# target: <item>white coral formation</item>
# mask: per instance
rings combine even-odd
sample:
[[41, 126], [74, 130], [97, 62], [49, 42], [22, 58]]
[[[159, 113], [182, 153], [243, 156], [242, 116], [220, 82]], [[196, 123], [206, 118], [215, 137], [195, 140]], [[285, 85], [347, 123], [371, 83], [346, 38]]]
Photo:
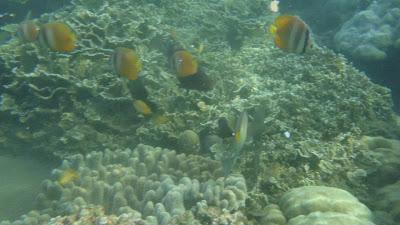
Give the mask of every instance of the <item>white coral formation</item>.
[[235, 211], [245, 206], [246, 186], [244, 178], [240, 176], [230, 176], [226, 178], [220, 176], [221, 170], [219, 163], [215, 161], [197, 156], [186, 156], [182, 154], [178, 155], [173, 151], [141, 145], [132, 150], [128, 149], [121, 151], [108, 151], [104, 153], [94, 152], [86, 156], [76, 155], [64, 161], [61, 168], [54, 171], [55, 180], [66, 170], [71, 169], [77, 170], [81, 179], [62, 186], [55, 181], [44, 181], [44, 191], [38, 198], [40, 204], [44, 211], [57, 214], [74, 214], [83, 206], [91, 204], [102, 205], [107, 214], [137, 213], [147, 220], [153, 219], [162, 224], [166, 224], [173, 218], [180, 217], [195, 207], [200, 202], [206, 206], [213, 206], [230, 211]]
[[372, 214], [366, 206], [358, 201], [355, 197], [348, 192], [344, 190], [336, 188], [323, 186], [306, 186], [292, 189], [283, 196], [280, 201], [280, 206], [284, 214], [288, 220], [288, 225], [301, 225], [305, 224], [310, 225], [324, 224], [331, 225], [343, 224], [354, 225], [374, 225], [371, 221]]

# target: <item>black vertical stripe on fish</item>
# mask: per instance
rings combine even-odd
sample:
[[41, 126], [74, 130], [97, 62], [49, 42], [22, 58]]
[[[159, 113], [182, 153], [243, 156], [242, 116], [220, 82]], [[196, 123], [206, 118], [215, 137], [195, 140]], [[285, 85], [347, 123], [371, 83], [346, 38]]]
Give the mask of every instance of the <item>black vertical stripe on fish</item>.
[[300, 20], [296, 20], [297, 33], [296, 34], [295, 46], [293, 50], [294, 50], [293, 52], [297, 53], [301, 53], [303, 49], [304, 44], [306, 37], [306, 32], [308, 29], [306, 25]]
[[48, 47], [50, 47], [49, 42], [47, 35], [47, 31], [46, 27], [43, 27], [41, 33], [40, 32], [41, 42], [42, 44]]
[[295, 52], [296, 50], [297, 45], [298, 41], [298, 34], [299, 26], [297, 22], [298, 21], [293, 21], [292, 24], [290, 32], [288, 47], [289, 51]]
[[310, 33], [308, 29], [307, 30], [307, 26], [306, 28], [305, 39], [302, 51], [301, 52], [302, 54], [306, 52], [306, 49], [308, 45]]

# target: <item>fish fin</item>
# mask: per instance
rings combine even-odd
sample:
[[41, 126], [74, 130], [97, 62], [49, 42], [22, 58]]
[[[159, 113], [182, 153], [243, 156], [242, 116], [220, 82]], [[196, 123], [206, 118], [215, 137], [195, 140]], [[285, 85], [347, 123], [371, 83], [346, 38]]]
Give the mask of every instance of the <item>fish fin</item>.
[[273, 35], [275, 35], [277, 30], [277, 27], [273, 24], [272, 23], [269, 27], [269, 32]]
[[32, 10], [29, 10], [27, 14], [28, 15], [26, 15], [24, 20], [27, 21], [31, 19], [32, 14]]

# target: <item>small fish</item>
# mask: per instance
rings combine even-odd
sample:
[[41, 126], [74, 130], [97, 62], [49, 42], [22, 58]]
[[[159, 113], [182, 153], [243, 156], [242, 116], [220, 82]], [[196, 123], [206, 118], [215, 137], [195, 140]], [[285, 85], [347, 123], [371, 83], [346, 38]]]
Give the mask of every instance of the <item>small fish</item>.
[[173, 63], [175, 68], [178, 75], [178, 77], [185, 77], [189, 76], [194, 75], [198, 72], [198, 64], [197, 60], [193, 57], [191, 53], [185, 50], [179, 50], [181, 51], [176, 51], [173, 56]]
[[274, 12], [278, 12], [279, 10], [279, 1], [275, 0], [272, 0], [270, 3], [269, 10], [270, 8], [270, 11]]
[[148, 105], [145, 101], [141, 100], [134, 100], [133, 105], [136, 111], [140, 113], [145, 116], [150, 116], [152, 114], [152, 110], [149, 104]]
[[168, 123], [170, 120], [170, 118], [168, 116], [160, 114], [158, 114], [152, 117], [154, 118], [152, 119], [154, 123], [154, 124], [159, 125]]
[[68, 25], [64, 23], [58, 22], [53, 22], [44, 25], [40, 30], [39, 35], [39, 40], [41, 44], [46, 46], [50, 48], [51, 50], [61, 52], [69, 52], [73, 51], [76, 47], [76, 35]]
[[141, 70], [142, 66], [141, 62], [139, 58], [135, 52], [132, 49], [120, 47], [116, 49], [115, 49], [114, 53], [112, 56], [112, 63], [115, 71], [118, 75], [123, 76], [124, 76], [130, 80], [134, 80], [138, 79], [139, 74]]
[[310, 29], [306, 23], [303, 20], [296, 16], [286, 15], [281, 15], [276, 18], [274, 22], [269, 28], [270, 33], [274, 36], [274, 39], [276, 46], [285, 51], [293, 53], [305, 53], [308, 49], [312, 48], [312, 41]]
[[76, 180], [79, 179], [79, 175], [77, 171], [73, 169], [68, 169], [64, 171], [63, 172], [58, 180], [58, 183], [63, 186]]
[[212, 89], [214, 85], [214, 81], [207, 76], [203, 71], [199, 70], [199, 66], [197, 61], [193, 55], [189, 52], [185, 50], [178, 50], [173, 53], [172, 58], [172, 62], [173, 66], [176, 71], [178, 80], [180, 81], [182, 87], [187, 89], [191, 89], [203, 91], [207, 91]]
[[26, 20], [28, 21], [24, 21], [19, 25], [18, 32], [18, 36], [23, 40], [29, 42], [33, 42], [37, 40], [38, 39], [39, 31], [40, 30], [38, 25], [33, 21], [31, 20]]
[[234, 138], [236, 145], [239, 150], [243, 147], [247, 137], [248, 125], [248, 117], [246, 112], [244, 110], [240, 115], [237, 121], [237, 122], [234, 134]]

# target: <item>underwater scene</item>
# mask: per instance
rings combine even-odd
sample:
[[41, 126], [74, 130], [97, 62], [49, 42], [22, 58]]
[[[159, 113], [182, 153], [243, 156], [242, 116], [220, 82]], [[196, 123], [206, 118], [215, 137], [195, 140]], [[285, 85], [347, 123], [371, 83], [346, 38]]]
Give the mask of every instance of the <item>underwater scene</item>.
[[400, 0], [394, 0], [74, 0], [0, 0], [0, 225], [328, 225], [400, 225]]

